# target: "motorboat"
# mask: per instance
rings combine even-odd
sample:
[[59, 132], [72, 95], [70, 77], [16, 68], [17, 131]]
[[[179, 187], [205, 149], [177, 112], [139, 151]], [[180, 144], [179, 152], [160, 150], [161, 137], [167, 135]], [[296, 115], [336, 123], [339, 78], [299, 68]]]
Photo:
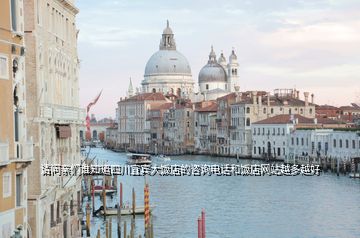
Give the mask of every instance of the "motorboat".
[[151, 155], [147, 154], [138, 154], [132, 153], [127, 155], [128, 157], [127, 164], [134, 165], [150, 165], [152, 163], [151, 159]]

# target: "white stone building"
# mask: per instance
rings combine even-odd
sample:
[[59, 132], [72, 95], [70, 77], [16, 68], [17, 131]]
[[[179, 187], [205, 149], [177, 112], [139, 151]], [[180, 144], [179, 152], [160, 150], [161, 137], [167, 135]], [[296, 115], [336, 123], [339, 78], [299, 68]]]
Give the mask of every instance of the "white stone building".
[[118, 142], [117, 144], [120, 149], [128, 150], [147, 151], [149, 150], [150, 140], [151, 139], [150, 122], [148, 119], [148, 112], [153, 108], [163, 104], [171, 102], [168, 98], [166, 98], [163, 94], [158, 92], [159, 93], [147, 93], [139, 94], [129, 98], [121, 99], [118, 103], [118, 137]]
[[191, 70], [188, 60], [177, 50], [173, 32], [167, 21], [167, 25], [163, 32], [161, 41], [160, 42], [159, 50], [152, 55], [148, 61], [145, 68], [144, 79], [142, 82], [142, 86], [143, 92], [149, 93], [152, 92], [160, 92], [166, 94], [175, 94], [181, 97], [189, 98], [194, 92], [194, 82], [192, 77]]
[[336, 129], [298, 129], [290, 134], [289, 143], [289, 159], [292, 160], [293, 158], [306, 157], [318, 158], [320, 157], [335, 158], [343, 160], [348, 160], [352, 158], [360, 157], [360, 131], [353, 130], [344, 128], [340, 128]]
[[231, 105], [231, 110], [230, 139], [230, 155], [236, 155], [238, 152], [240, 156], [247, 157], [252, 155], [252, 136], [251, 127], [252, 123], [271, 117], [278, 115], [285, 115], [298, 114], [305, 117], [311, 118], [315, 118], [315, 104], [309, 102], [309, 92], [304, 92], [304, 100], [300, 100], [299, 95], [299, 91], [294, 90], [276, 90], [273, 96], [270, 93], [253, 91], [243, 93], [239, 93], [239, 100]]
[[[290, 134], [297, 128], [295, 127], [313, 125], [315, 120], [298, 115], [292, 115], [284, 114], [271, 117], [251, 124], [252, 132], [252, 157], [257, 158], [266, 158], [279, 159], [286, 160], [289, 153], [289, 140]], [[304, 144], [304, 141], [301, 142]]]
[[214, 100], [232, 92], [239, 88], [239, 78], [238, 73], [239, 65], [237, 61], [237, 57], [233, 49], [229, 59], [229, 64], [226, 64], [226, 60], [222, 52], [218, 60], [216, 58], [216, 54], [211, 46], [211, 51], [209, 55], [209, 59], [207, 64], [200, 70], [198, 78], [199, 88], [199, 92], [202, 96], [203, 100]]
[[51, 176], [41, 176], [41, 164], [81, 164], [79, 131], [85, 120], [85, 111], [79, 107], [79, 81], [78, 77], [79, 65], [77, 50], [77, 39], [76, 16], [78, 12], [73, 0], [45, 0], [41, 1], [27, 0], [24, 4], [25, 41], [27, 46], [26, 55], [26, 78], [28, 129], [28, 135], [34, 139], [34, 155], [35, 159], [29, 168], [28, 203], [29, 214], [28, 221], [31, 231], [30, 237], [76, 237], [80, 235], [80, 224], [78, 213], [81, 207], [81, 177]]

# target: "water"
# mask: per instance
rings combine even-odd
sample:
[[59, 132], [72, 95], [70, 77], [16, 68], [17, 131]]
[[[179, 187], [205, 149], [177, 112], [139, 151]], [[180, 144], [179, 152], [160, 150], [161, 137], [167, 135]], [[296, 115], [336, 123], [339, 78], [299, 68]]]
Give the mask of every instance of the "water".
[[[206, 234], [208, 238], [273, 237], [347, 237], [345, 238], [360, 237], [360, 181], [327, 173], [320, 176], [308, 177], [303, 176], [287, 177], [266, 176], [262, 177], [217, 177], [213, 176], [193, 177], [167, 177], [155, 176], [148, 179], [150, 187], [150, 203], [156, 205], [154, 212], [154, 233], [156, 238], [186, 238], [197, 237], [197, 220], [203, 207], [206, 211]], [[143, 205], [143, 195], [144, 177], [137, 177], [127, 176], [118, 178], [123, 183], [124, 201], [131, 202], [131, 193], [133, 186], [136, 191], [136, 204]], [[236, 159], [202, 156], [179, 156], [162, 163], [179, 164], [207, 164], [236, 163]], [[118, 153], [101, 149], [92, 149], [90, 158], [96, 154], [100, 164], [104, 161], [110, 164], [124, 164], [126, 160], [126, 154]], [[100, 226], [104, 234], [103, 218], [92, 218], [92, 232], [94, 236]], [[144, 232], [144, 220], [142, 216], [136, 216], [136, 231], [137, 237]], [[113, 217], [113, 237], [116, 237], [116, 217]], [[108, 206], [117, 203], [117, 196], [108, 201]], [[130, 226], [130, 217], [122, 217], [127, 221], [129, 234]], [[96, 206], [100, 206], [100, 200], [97, 196]], [[240, 161], [244, 164], [250, 163], [253, 161]]]

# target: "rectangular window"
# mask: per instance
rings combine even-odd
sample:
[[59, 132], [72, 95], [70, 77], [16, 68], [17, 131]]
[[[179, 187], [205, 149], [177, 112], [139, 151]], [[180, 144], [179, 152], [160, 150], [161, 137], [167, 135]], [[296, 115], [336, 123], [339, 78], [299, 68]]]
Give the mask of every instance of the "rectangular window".
[[60, 201], [57, 201], [57, 209], [56, 218], [59, 223], [60, 220]]
[[356, 145], [356, 144], [355, 140], [352, 140], [352, 148], [355, 149]]
[[14, 136], [15, 142], [18, 142], [19, 140], [19, 113], [17, 109], [15, 112], [14, 110]]
[[7, 172], [3, 174], [3, 198], [6, 198], [11, 196], [11, 173], [9, 172]]
[[51, 204], [50, 207], [50, 220], [51, 218], [50, 223], [50, 227], [53, 227], [55, 222], [54, 219], [54, 204]]
[[22, 174], [17, 174], [16, 177], [16, 206], [21, 206], [22, 204]]
[[9, 79], [9, 72], [8, 57], [7, 57], [4, 55], [0, 55], [0, 79]]
[[77, 191], [77, 210], [80, 211], [81, 211], [80, 203], [81, 201], [81, 196], [80, 191]]
[[12, 29], [13, 31], [17, 31], [17, 0], [11, 0], [11, 23]]

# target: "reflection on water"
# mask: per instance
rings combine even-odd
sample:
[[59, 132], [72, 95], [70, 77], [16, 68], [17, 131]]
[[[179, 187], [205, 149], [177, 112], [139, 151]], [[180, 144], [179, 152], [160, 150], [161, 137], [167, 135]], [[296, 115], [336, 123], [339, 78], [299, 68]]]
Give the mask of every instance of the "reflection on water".
[[[360, 179], [355, 180], [344, 176], [337, 177], [331, 174], [322, 174], [321, 176], [309, 177], [300, 176], [290, 177], [267, 176], [261, 177], [218, 177], [214, 176], [192, 177], [166, 177], [156, 176], [148, 178], [150, 189], [150, 203], [157, 205], [153, 212], [155, 237], [162, 238], [172, 237], [179, 238], [197, 237], [197, 219], [203, 207], [206, 211], [206, 227], [207, 237], [231, 238], [246, 237], [360, 237]], [[177, 156], [166, 162], [159, 160], [155, 163], [184, 164], [207, 164], [236, 163], [236, 159], [230, 158], [218, 158], [207, 156]], [[136, 204], [143, 205], [143, 195], [144, 177], [136, 177], [127, 176], [118, 178], [123, 183], [124, 201], [131, 202], [131, 193], [133, 186], [136, 191]], [[101, 165], [104, 161], [110, 164], [124, 164], [126, 160], [126, 154], [118, 153], [102, 149], [92, 149], [90, 158], [96, 155]], [[101, 217], [92, 219], [92, 237], [96, 234], [98, 228], [102, 227], [101, 231], [104, 235], [104, 221]], [[144, 220], [142, 216], [136, 216], [136, 235], [143, 235], [144, 225]], [[107, 202], [108, 206], [114, 205], [119, 200], [116, 194], [112, 199], [108, 198]], [[116, 237], [116, 217], [112, 217], [113, 237]], [[129, 232], [130, 226], [130, 217], [123, 217], [127, 222]], [[101, 205], [100, 198], [96, 196], [96, 207]], [[241, 160], [242, 165], [252, 162]]]

